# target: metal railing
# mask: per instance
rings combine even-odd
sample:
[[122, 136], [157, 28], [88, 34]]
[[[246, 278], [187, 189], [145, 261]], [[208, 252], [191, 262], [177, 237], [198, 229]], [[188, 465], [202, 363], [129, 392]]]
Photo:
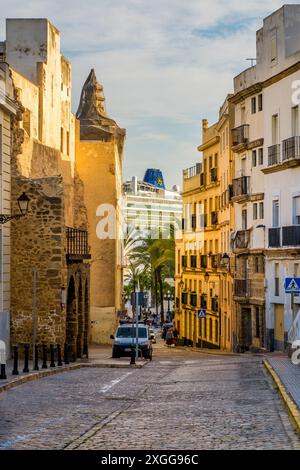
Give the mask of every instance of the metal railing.
[[280, 163], [280, 144], [276, 144], [269, 147], [268, 148], [268, 166], [270, 166], [275, 165]]
[[295, 159], [299, 159], [300, 157], [300, 138], [299, 136], [295, 136], [288, 139], [282, 141], [282, 161], [290, 160]]
[[90, 259], [91, 257], [89, 252], [88, 237], [88, 231], [69, 227], [66, 227], [67, 255], [69, 258], [78, 259]]
[[249, 140], [249, 125], [245, 124], [233, 129], [232, 132], [232, 142], [233, 146], [234, 146], [247, 143]]
[[185, 179], [189, 179], [199, 174], [200, 174], [201, 170], [201, 163], [199, 163], [194, 166], [184, 170], [183, 173], [184, 180]]
[[248, 176], [242, 176], [244, 177], [237, 178], [233, 180], [233, 195], [234, 197], [246, 195], [249, 195], [250, 191], [250, 177]]
[[269, 231], [269, 247], [280, 247], [281, 245], [281, 229], [279, 228], [270, 228]]
[[235, 279], [234, 282], [234, 295], [238, 297], [246, 297], [250, 296], [250, 280], [248, 279]]
[[298, 225], [293, 225], [295, 226], [282, 227], [282, 246], [299, 246], [300, 244], [300, 226]]
[[234, 248], [237, 249], [245, 249], [249, 247], [250, 241], [250, 230], [241, 230], [243, 231], [238, 231], [234, 240]]

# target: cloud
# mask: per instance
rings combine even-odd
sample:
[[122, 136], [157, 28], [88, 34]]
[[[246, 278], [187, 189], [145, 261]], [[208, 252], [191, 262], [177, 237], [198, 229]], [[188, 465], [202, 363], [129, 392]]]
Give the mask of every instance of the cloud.
[[[82, 85], [91, 67], [95, 68], [98, 78], [104, 86], [108, 112], [123, 127], [127, 127], [127, 141], [124, 167], [126, 176], [130, 176], [135, 170], [142, 177], [146, 167], [160, 165], [165, 168], [167, 182], [171, 184], [181, 182], [181, 170], [186, 166], [191, 166], [199, 156], [195, 150], [201, 139], [200, 124], [202, 118], [216, 119], [219, 108], [228, 93], [232, 91], [233, 76], [248, 67], [245, 57], [255, 57], [255, 31], [262, 26], [262, 19], [281, 6], [282, 1], [272, 0], [243, 2], [236, 0], [154, 0], [90, 0], [83, 4], [81, 0], [29, 0], [25, 3], [19, 0], [0, 0], [0, 8], [4, 17], [47, 17], [61, 30], [61, 43], [64, 54], [71, 59], [73, 72], [73, 109], [76, 111]], [[0, 34], [4, 39], [4, 21], [1, 22]]]

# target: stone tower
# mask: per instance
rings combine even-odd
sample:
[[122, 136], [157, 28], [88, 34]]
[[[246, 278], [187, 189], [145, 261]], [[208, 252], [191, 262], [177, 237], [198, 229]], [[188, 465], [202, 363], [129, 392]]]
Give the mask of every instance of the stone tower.
[[[125, 136], [125, 130], [120, 128], [114, 120], [108, 117], [104, 104], [105, 100], [102, 87], [97, 81], [95, 73], [92, 68], [84, 84], [76, 117], [78, 120], [76, 130], [76, 163], [78, 173], [84, 184], [84, 202], [87, 208], [91, 250], [91, 292], [90, 296], [91, 328], [91, 341], [97, 343], [108, 343], [110, 335], [114, 332], [117, 323], [118, 313], [122, 308], [122, 214], [120, 208], [120, 204], [122, 196], [122, 165]], [[109, 211], [109, 219], [114, 222], [114, 233], [105, 237], [97, 235], [97, 228], [105, 219]]]

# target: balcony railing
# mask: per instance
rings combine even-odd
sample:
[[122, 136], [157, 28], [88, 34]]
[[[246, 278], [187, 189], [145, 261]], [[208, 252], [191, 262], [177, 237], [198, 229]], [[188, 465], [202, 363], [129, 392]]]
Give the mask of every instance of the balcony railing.
[[189, 179], [199, 174], [200, 174], [201, 170], [201, 163], [197, 164], [195, 165], [197, 166], [191, 167], [183, 171], [183, 175], [184, 179]]
[[232, 130], [232, 142], [233, 146], [236, 146], [242, 144], [246, 144], [249, 140], [249, 125], [242, 125]]
[[220, 255], [212, 255], [211, 258], [211, 267], [212, 269], [216, 269], [220, 267]]
[[208, 261], [208, 259], [207, 255], [203, 255], [200, 257], [201, 263], [201, 268], [206, 269], [208, 264], [207, 259]]
[[281, 245], [281, 229], [279, 228], [270, 228], [269, 231], [269, 247], [273, 248], [282, 246]]
[[276, 144], [269, 147], [268, 148], [268, 165], [271, 166], [275, 165], [280, 163], [280, 144]]
[[250, 280], [248, 279], [235, 279], [234, 282], [234, 295], [238, 297], [249, 297], [250, 295]]
[[182, 303], [183, 305], [187, 305], [188, 298], [188, 294], [186, 293], [182, 293], [181, 298]]
[[210, 179], [211, 183], [219, 181], [218, 180], [217, 168], [212, 168], [210, 171]]
[[300, 225], [293, 225], [295, 226], [282, 227], [282, 245], [285, 246], [299, 246], [300, 244]]
[[202, 294], [200, 300], [200, 305], [202, 309], [207, 309], [207, 296], [206, 294]]
[[233, 196], [236, 197], [245, 195], [249, 195], [250, 191], [250, 177], [248, 176], [242, 176], [244, 177], [237, 178], [233, 180]]
[[245, 249], [249, 247], [250, 241], [250, 231], [248, 230], [237, 231], [234, 241], [234, 249]]
[[196, 293], [192, 293], [190, 296], [190, 305], [194, 307], [198, 306], [197, 305], [197, 295]]
[[217, 225], [218, 223], [218, 212], [214, 211], [216, 212], [212, 212], [211, 215], [211, 225]]
[[88, 233], [86, 230], [82, 230], [69, 227], [66, 227], [67, 256], [68, 260], [77, 260], [90, 259], [91, 257], [89, 252], [88, 237]]
[[218, 297], [213, 297], [211, 300], [211, 310], [214, 312], [218, 312], [219, 309], [218, 304]]
[[290, 138], [283, 141], [282, 144], [282, 160], [285, 161], [295, 159], [300, 159], [300, 138], [299, 136], [295, 136]]

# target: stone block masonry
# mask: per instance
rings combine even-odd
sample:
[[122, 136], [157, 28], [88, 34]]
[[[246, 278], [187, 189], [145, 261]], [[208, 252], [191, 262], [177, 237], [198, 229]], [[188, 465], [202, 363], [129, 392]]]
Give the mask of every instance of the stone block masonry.
[[[12, 344], [23, 343], [31, 343], [33, 336], [33, 271], [37, 270], [37, 343], [60, 343], [62, 346], [65, 340], [66, 323], [66, 312], [61, 303], [61, 290], [67, 281], [67, 266], [64, 248], [65, 244], [63, 188], [63, 179], [59, 176], [34, 179], [29, 179], [22, 177], [14, 178], [12, 188], [12, 201], [17, 201], [18, 197], [24, 190], [30, 199], [30, 209], [28, 215], [11, 223], [11, 257], [12, 261], [11, 280], [11, 334]], [[18, 214], [18, 209], [15, 205], [13, 212]]]

